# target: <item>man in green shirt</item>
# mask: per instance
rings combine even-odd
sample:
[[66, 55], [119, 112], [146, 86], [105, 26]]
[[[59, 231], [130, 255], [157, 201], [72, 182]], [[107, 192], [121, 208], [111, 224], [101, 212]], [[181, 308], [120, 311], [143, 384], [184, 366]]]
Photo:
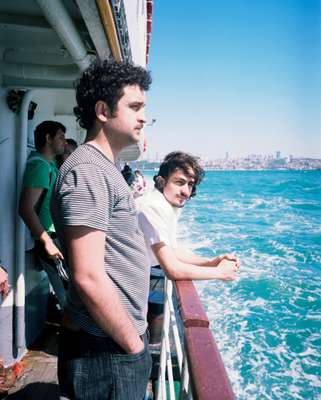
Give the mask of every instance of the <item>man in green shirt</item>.
[[57, 176], [56, 156], [64, 153], [65, 143], [65, 126], [58, 122], [52, 121], [44, 121], [35, 128], [34, 135], [34, 139], [36, 151], [32, 151], [28, 159], [23, 180], [23, 186], [20, 198], [19, 213], [30, 230], [35, 241], [35, 254], [42, 267], [47, 273], [62, 310], [65, 304], [65, 292], [63, 283], [57, 272], [57, 266], [63, 260], [63, 256], [57, 245], [55, 230], [50, 212], [50, 202], [52, 190]]

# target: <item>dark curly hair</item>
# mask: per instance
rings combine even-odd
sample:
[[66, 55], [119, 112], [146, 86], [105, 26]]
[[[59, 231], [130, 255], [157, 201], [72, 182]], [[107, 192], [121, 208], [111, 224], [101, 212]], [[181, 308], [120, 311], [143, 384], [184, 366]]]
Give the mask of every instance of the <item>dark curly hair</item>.
[[143, 90], [148, 90], [152, 80], [149, 72], [140, 66], [136, 66], [128, 62], [120, 62], [113, 60], [96, 61], [84, 71], [79, 79], [75, 83], [76, 97], [77, 105], [74, 109], [75, 115], [81, 127], [89, 130], [93, 125], [96, 117], [95, 108], [96, 103], [100, 100], [106, 103], [111, 114], [114, 115], [117, 108], [118, 101], [123, 96], [123, 88], [128, 85], [137, 85]]
[[165, 179], [165, 182], [177, 169], [181, 169], [186, 175], [190, 175], [190, 169], [192, 169], [194, 174], [194, 185], [190, 197], [194, 197], [196, 194], [196, 188], [201, 182], [205, 174], [205, 173], [199, 162], [199, 158], [195, 157], [190, 154], [179, 151], [175, 151], [168, 154], [164, 159], [159, 168], [158, 174], [154, 176], [155, 188], [162, 192], [163, 190], [163, 186], [158, 178], [161, 177]]

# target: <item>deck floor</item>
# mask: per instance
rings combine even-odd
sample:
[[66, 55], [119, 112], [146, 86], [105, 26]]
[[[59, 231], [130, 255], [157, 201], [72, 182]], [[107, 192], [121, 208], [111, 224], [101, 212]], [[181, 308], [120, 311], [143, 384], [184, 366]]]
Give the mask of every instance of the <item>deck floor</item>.
[[28, 352], [22, 361], [23, 371], [21, 377], [17, 379], [14, 386], [10, 389], [7, 397], [4, 398], [7, 400], [39, 400], [43, 399], [50, 400], [55, 400], [59, 399], [59, 393], [57, 379], [57, 344], [58, 328], [57, 326], [47, 324], [44, 332]]

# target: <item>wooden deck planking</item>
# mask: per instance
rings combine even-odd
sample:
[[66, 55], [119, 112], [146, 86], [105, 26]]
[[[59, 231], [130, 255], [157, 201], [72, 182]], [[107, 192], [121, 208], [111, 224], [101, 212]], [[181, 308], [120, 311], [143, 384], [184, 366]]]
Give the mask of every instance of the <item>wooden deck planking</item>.
[[47, 326], [44, 332], [32, 348], [22, 360], [23, 371], [22, 376], [18, 379], [13, 387], [9, 390], [9, 394], [6, 398], [6, 400], [39, 400], [43, 399], [48, 400], [58, 400], [59, 396], [59, 392], [57, 380], [57, 342], [58, 328], [54, 326]]

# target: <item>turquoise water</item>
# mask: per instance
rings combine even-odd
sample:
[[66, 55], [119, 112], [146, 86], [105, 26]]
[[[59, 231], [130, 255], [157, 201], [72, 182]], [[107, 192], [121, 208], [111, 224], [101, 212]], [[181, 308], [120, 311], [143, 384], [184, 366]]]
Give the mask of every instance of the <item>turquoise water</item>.
[[213, 280], [196, 284], [211, 323], [211, 327], [226, 367], [237, 398], [242, 400], [257, 399], [321, 399], [321, 171], [213, 171], [207, 173], [196, 198], [191, 200], [184, 209], [181, 219], [180, 237], [183, 242], [200, 254], [208, 257], [227, 252], [236, 252], [242, 260], [242, 268], [238, 281], [231, 283], [225, 283]]

